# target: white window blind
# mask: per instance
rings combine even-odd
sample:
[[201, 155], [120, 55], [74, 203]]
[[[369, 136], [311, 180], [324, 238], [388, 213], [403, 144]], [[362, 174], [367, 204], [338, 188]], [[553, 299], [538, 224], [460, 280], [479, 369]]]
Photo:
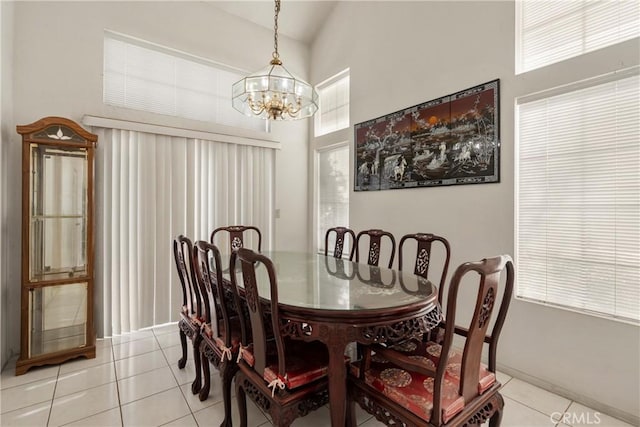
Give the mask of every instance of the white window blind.
[[640, 36], [640, 3], [636, 0], [583, 0], [561, 1], [517, 0], [516, 5], [516, 73], [519, 74]]
[[636, 323], [640, 321], [640, 80], [637, 67], [629, 72], [612, 75], [533, 97], [516, 99], [516, 109], [518, 150], [517, 215], [517, 297]]
[[[275, 149], [122, 129], [92, 128], [99, 137], [96, 156], [96, 327], [99, 336], [110, 336], [178, 320], [178, 311], [182, 298], [172, 251], [172, 239], [181, 233], [193, 240], [208, 240], [212, 230], [223, 225], [248, 224], [257, 226], [263, 234], [262, 250], [270, 250], [273, 245], [275, 186]], [[223, 251], [229, 246], [221, 245]]]
[[204, 59], [110, 32], [105, 32], [104, 45], [103, 99], [106, 104], [161, 114], [261, 131], [265, 131], [265, 122], [246, 117], [232, 108], [231, 97], [231, 87], [234, 82], [245, 76], [241, 73]]
[[[324, 252], [324, 237], [327, 229], [338, 226], [348, 226], [349, 220], [349, 148], [347, 144], [339, 147], [318, 151], [318, 165], [317, 214], [317, 239], [319, 252]], [[329, 241], [330, 252], [335, 245], [335, 241]], [[350, 249], [345, 246], [345, 253], [348, 254]], [[335, 233], [330, 237], [335, 239]]]
[[350, 91], [349, 84], [350, 80], [349, 75], [349, 70], [346, 70], [318, 85], [317, 89], [320, 101], [319, 110], [316, 114], [315, 128], [315, 136], [324, 135], [342, 129], [349, 127], [349, 99]]

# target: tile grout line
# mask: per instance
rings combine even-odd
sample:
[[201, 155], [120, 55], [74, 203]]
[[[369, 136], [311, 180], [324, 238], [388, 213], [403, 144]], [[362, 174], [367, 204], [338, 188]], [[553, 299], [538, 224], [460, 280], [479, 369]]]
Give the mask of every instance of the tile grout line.
[[[168, 367], [170, 370], [173, 377], [177, 384], [178, 389], [183, 397], [184, 400], [195, 423], [198, 425], [195, 415], [185, 396], [181, 386], [178, 379], [175, 374], [165, 353], [161, 346], [161, 351], [164, 358], [167, 363]], [[167, 424], [183, 417], [180, 417], [163, 424]], [[157, 342], [157, 337], [154, 332], [155, 337]], [[186, 363], [185, 366], [186, 368]]]
[[54, 401], [55, 399], [55, 394], [57, 387], [60, 374], [60, 367], [58, 364], [58, 366], [54, 388], [49, 409], [49, 413], [47, 419], [47, 426], [49, 425], [52, 413]]
[[[167, 364], [168, 367], [171, 372], [171, 374], [178, 385], [178, 389], [189, 409], [189, 412], [194, 420], [194, 422], [196, 418], [190, 405], [180, 386], [180, 382], [171, 368], [171, 366], [167, 357], [167, 356], [163, 350], [162, 346], [160, 346], [160, 351], [162, 352], [162, 356]], [[180, 417], [163, 424], [164, 425], [171, 423], [184, 417]], [[153, 333], [154, 336], [159, 345], [158, 337], [154, 330]], [[198, 423], [196, 420], [196, 426]]]
[[[550, 420], [555, 423], [555, 422], [551, 417], [553, 416], [549, 414], [547, 414], [531, 406], [527, 403], [522, 402], [512, 397], [502, 394], [503, 398], [507, 398], [524, 406], [547, 417], [549, 417]], [[573, 401], [572, 400], [568, 407], [561, 413], [565, 413], [566, 411]], [[506, 403], [505, 406], [506, 408]]]
[[[116, 408], [111, 408], [104, 410], [88, 416], [71, 421], [60, 426], [61, 427], [80, 421], [84, 420], [103, 413], [104, 413], [112, 410]], [[116, 384], [116, 388], [118, 395], [118, 408], [120, 411], [120, 403], [118, 390], [117, 379], [117, 372], [115, 368], [115, 362], [116, 361], [112, 360], [114, 371], [116, 378], [115, 382]], [[100, 387], [112, 383], [108, 381], [108, 383], [86, 388], [82, 390], [78, 391], [79, 392], [84, 390], [88, 390]], [[109, 362], [105, 363], [96, 365], [94, 367], [101, 366], [108, 364]], [[113, 356], [113, 351], [111, 348], [112, 354]], [[75, 394], [75, 392], [68, 394]], [[121, 418], [121, 424], [122, 422], [122, 415]], [[75, 372], [74, 370], [69, 372]], [[91, 367], [86, 369], [94, 368]]]
[[[568, 410], [575, 401], [571, 400], [570, 400], [568, 405], [567, 406], [562, 412], [563, 415], [567, 413]], [[559, 427], [563, 421], [564, 418], [560, 417], [562, 418], [557, 422], [555, 427]], [[568, 424], [567, 424], [563, 424], [570, 427], [572, 426]]]
[[116, 366], [115, 352], [113, 348], [113, 341], [114, 340], [110, 339], [110, 348], [113, 360], [112, 360], [115, 378], [116, 387], [116, 391], [118, 402], [118, 411], [120, 415], [120, 420], [121, 426], [124, 426], [124, 423], [122, 411], [122, 406], [120, 396], [119, 384], [118, 379], [118, 372]]

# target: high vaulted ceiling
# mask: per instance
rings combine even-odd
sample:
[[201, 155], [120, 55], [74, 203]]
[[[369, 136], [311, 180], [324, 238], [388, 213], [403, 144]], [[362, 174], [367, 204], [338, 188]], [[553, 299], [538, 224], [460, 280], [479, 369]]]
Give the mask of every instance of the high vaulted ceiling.
[[[311, 43], [322, 25], [337, 3], [336, 1], [298, 0], [281, 0], [281, 9], [278, 20], [278, 33], [282, 34], [307, 44]], [[274, 12], [275, 2], [271, 0], [255, 0], [251, 1], [239, 0], [232, 1], [212, 1], [206, 2], [213, 6], [269, 29], [274, 29]]]

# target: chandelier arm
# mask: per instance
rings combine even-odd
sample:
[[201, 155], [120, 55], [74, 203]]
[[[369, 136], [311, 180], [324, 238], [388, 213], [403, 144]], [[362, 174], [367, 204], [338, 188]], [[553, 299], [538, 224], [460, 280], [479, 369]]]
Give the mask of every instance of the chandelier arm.
[[301, 106], [301, 101], [299, 97], [297, 97], [296, 100], [295, 107], [293, 103], [288, 103], [286, 107], [286, 110], [290, 117], [296, 117], [300, 110], [301, 110], [302, 104]]
[[247, 102], [249, 107], [254, 114], [258, 115], [265, 111], [266, 106], [264, 102], [259, 101], [255, 101], [252, 96], [249, 96]]

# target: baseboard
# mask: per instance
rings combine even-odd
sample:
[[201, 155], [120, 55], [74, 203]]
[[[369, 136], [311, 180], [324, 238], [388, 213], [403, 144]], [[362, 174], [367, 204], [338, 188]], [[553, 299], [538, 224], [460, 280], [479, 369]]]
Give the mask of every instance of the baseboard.
[[510, 376], [521, 380], [553, 393], [554, 393], [571, 400], [628, 423], [632, 425], [640, 426], [640, 416], [628, 413], [617, 408], [607, 405], [595, 400], [557, 385], [530, 375], [519, 370], [497, 363], [497, 370]]

